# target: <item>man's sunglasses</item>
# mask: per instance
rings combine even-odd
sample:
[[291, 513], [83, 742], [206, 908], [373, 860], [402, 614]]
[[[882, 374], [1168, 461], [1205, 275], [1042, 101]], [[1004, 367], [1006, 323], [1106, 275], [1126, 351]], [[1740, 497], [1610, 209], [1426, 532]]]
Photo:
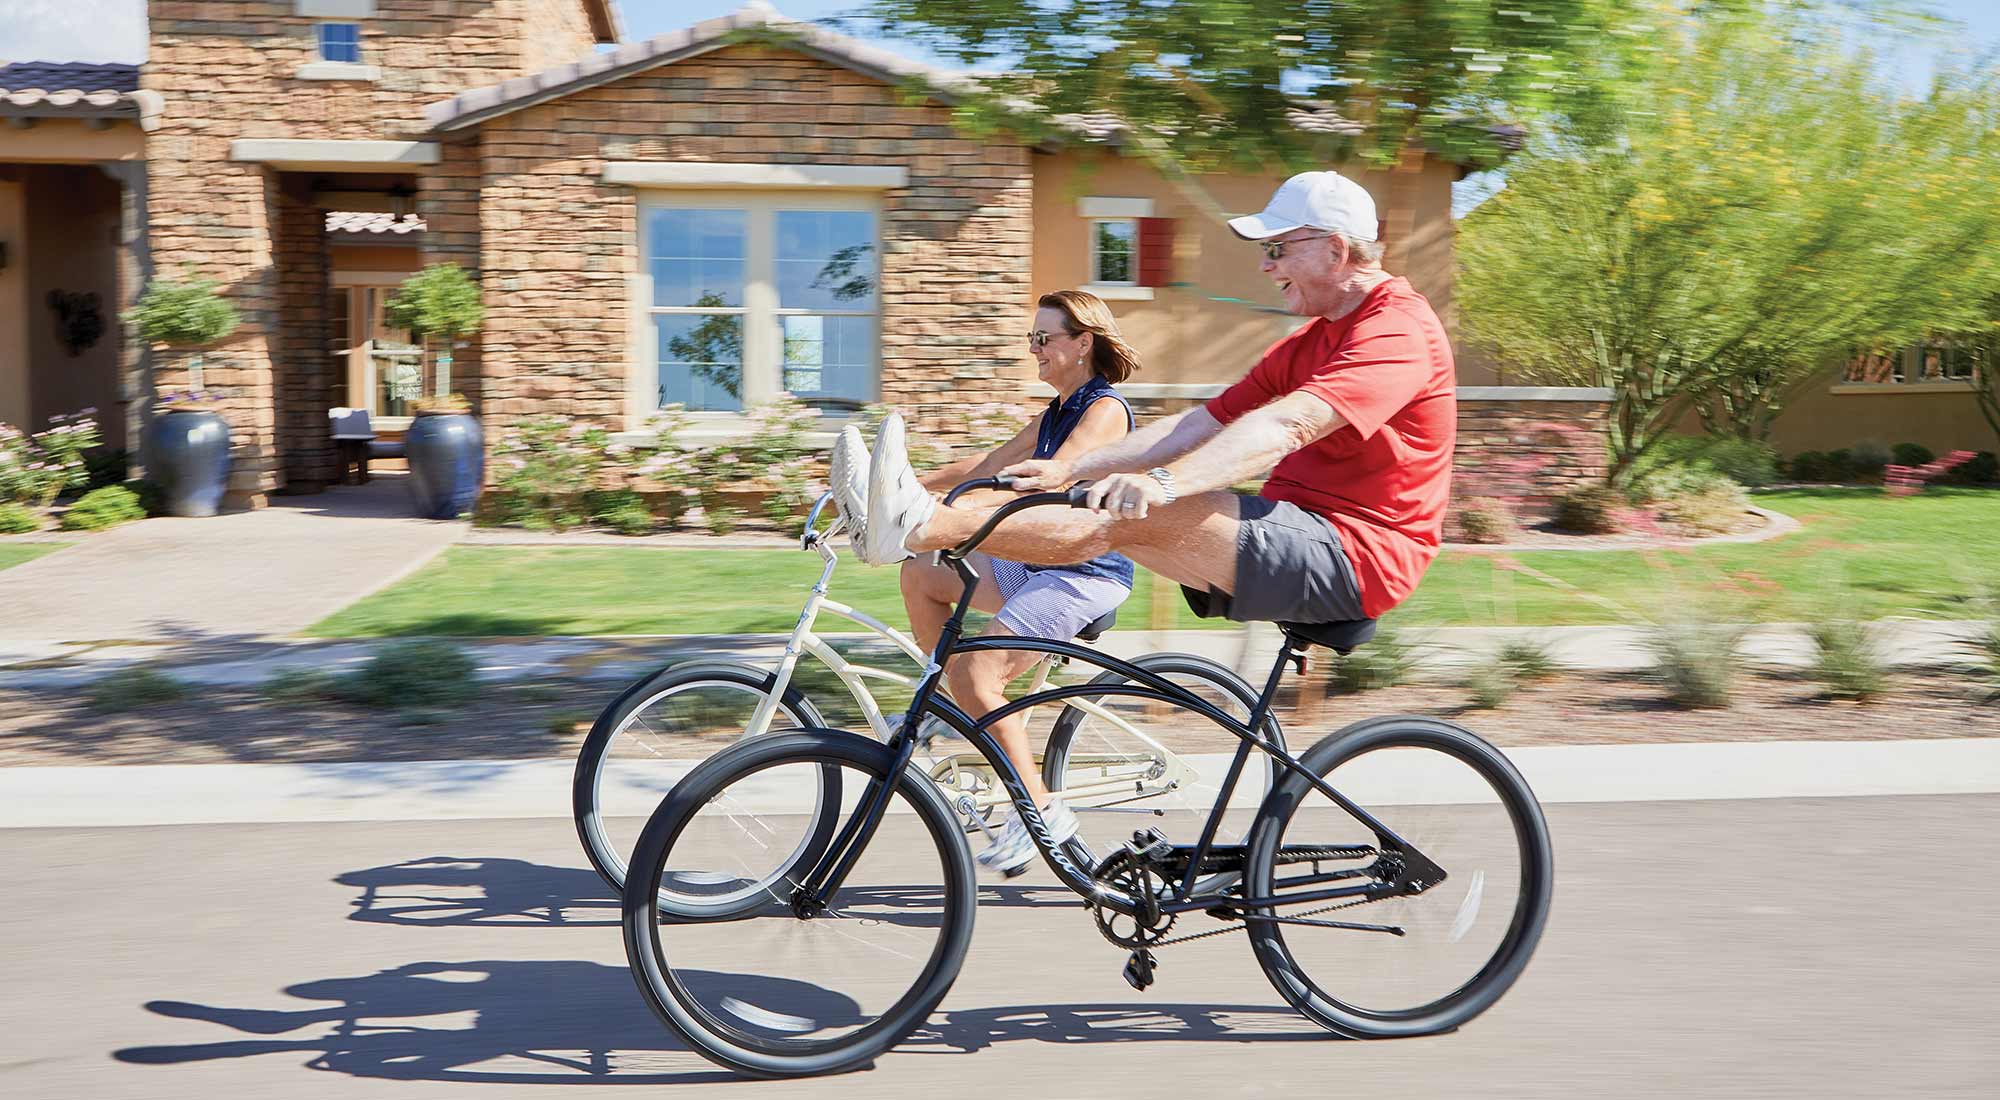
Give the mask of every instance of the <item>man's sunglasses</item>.
[[1282, 258], [1287, 245], [1306, 241], [1331, 238], [1334, 234], [1325, 233], [1296, 238], [1265, 240], [1258, 243], [1269, 261], [1276, 261]]

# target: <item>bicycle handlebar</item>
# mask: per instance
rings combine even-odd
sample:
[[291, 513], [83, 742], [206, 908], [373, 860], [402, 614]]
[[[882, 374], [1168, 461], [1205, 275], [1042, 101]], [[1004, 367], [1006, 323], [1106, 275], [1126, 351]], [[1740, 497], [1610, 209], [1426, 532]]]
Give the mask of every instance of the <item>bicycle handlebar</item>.
[[834, 499], [834, 494], [830, 490], [821, 495], [810, 510], [801, 538], [802, 548], [809, 549], [820, 539], [816, 529], [818, 520], [822, 512]]
[[[1092, 482], [1078, 482], [1066, 490], [1032, 493], [1009, 502], [995, 511], [977, 532], [957, 546], [940, 553], [947, 558], [962, 559], [984, 541], [1003, 520], [1025, 509], [1058, 504], [1073, 508], [1087, 507], [1087, 494]], [[970, 480], [954, 487], [944, 498], [944, 504], [950, 504], [966, 492], [989, 488], [1012, 489], [1013, 479], [993, 477]]]

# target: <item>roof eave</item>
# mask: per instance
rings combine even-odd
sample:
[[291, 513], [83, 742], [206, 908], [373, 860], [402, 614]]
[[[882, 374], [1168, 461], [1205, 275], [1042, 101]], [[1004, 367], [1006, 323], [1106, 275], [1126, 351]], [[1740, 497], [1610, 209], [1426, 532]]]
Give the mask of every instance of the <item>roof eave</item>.
[[617, 12], [611, 0], [583, 0], [595, 40], [598, 44], [614, 44], [619, 41], [622, 30]]

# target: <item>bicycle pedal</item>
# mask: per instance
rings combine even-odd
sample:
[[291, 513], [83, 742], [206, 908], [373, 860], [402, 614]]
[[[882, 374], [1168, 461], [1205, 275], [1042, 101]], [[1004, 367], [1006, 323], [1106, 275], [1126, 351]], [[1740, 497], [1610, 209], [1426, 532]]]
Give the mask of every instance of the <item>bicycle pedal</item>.
[[1143, 948], [1132, 951], [1123, 970], [1123, 978], [1137, 991], [1143, 991], [1153, 983], [1157, 962], [1151, 952]]
[[1134, 830], [1132, 841], [1125, 845], [1125, 849], [1145, 860], [1154, 861], [1165, 859], [1173, 854], [1174, 848], [1169, 839], [1155, 827], [1142, 830]]

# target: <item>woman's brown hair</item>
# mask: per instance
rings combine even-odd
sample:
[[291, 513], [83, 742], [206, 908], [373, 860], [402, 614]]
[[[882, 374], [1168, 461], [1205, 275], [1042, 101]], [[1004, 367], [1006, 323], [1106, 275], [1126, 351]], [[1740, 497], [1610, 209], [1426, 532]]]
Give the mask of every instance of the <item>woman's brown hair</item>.
[[1091, 358], [1093, 371], [1113, 385], [1124, 381], [1140, 368], [1139, 355], [1123, 338], [1107, 304], [1094, 294], [1078, 290], [1061, 290], [1042, 295], [1038, 301], [1038, 307], [1055, 309], [1064, 315], [1066, 332], [1073, 336], [1087, 331], [1093, 335]]

